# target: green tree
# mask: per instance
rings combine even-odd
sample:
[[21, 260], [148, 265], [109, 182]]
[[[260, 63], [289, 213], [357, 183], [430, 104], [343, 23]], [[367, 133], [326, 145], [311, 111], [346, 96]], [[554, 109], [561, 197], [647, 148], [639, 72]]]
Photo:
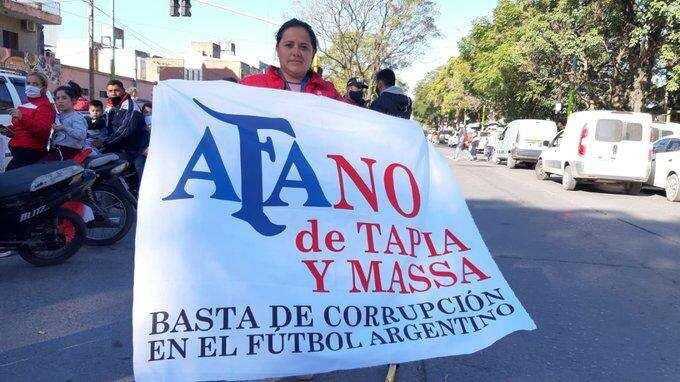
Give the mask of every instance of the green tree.
[[440, 36], [434, 21], [439, 12], [435, 2], [426, 0], [318, 0], [299, 3], [296, 9], [302, 18], [311, 24], [320, 41], [319, 54], [324, 73], [340, 89], [344, 89], [347, 79], [351, 77], [361, 77], [373, 88], [374, 74], [383, 67], [397, 69], [408, 67], [414, 59], [424, 52], [430, 38]]

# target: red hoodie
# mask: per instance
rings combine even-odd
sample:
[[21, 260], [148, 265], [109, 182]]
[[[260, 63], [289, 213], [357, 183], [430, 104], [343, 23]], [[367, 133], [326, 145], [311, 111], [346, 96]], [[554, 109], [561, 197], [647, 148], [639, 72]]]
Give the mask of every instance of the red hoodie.
[[56, 116], [56, 112], [54, 108], [43, 91], [40, 97], [34, 98], [28, 98], [28, 101], [18, 107], [22, 115], [22, 119], [12, 118], [12, 130], [15, 135], [9, 140], [9, 148], [22, 148], [45, 151], [51, 130], [51, 128]]
[[[265, 73], [253, 74], [243, 78], [239, 83], [250, 86], [277, 89], [285, 89], [285, 82], [280, 73], [279, 69], [273, 66], [269, 66]], [[324, 80], [318, 73], [311, 71], [311, 77], [302, 90], [303, 92], [313, 94], [320, 95], [341, 101], [346, 102], [344, 98], [338, 92], [335, 88], [332, 82]]]

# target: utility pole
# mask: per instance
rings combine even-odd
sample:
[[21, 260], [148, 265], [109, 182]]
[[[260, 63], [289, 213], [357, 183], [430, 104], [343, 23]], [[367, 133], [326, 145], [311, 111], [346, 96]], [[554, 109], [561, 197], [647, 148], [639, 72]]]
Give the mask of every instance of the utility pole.
[[115, 29], [115, 0], [111, 0], [112, 8], [112, 34], [111, 38], [112, 52], [111, 67], [111, 71], [110, 75], [111, 79], [115, 79], [115, 52], [116, 46]]
[[94, 43], [94, 7], [93, 0], [88, 0], [89, 12], [88, 22], [89, 44], [89, 99], [91, 100], [95, 99], [94, 70], [94, 56], [95, 52]]

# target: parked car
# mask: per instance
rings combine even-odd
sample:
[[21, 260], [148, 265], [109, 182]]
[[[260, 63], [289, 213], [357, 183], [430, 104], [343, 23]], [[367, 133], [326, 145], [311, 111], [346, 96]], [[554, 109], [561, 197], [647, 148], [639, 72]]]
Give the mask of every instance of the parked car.
[[653, 143], [653, 147], [650, 174], [649, 178], [646, 184], [654, 188], [665, 189], [667, 200], [674, 202], [680, 202], [680, 134], [663, 137]]
[[448, 136], [447, 141], [447, 145], [450, 147], [455, 147], [458, 145], [459, 137], [457, 132], [454, 133]]
[[653, 122], [652, 125], [652, 141], [655, 141], [661, 138], [672, 135], [680, 135], [680, 123], [664, 122]]
[[509, 168], [515, 168], [519, 162], [530, 163], [536, 163], [544, 147], [541, 143], [554, 137], [557, 131], [557, 126], [555, 122], [547, 120], [521, 119], [510, 122], [499, 136], [497, 141], [492, 159], [495, 163], [499, 164], [504, 160]]
[[451, 135], [453, 135], [453, 131], [451, 130], [443, 129], [439, 131], [439, 134], [438, 143], [443, 144], [448, 144], [448, 140]]
[[[25, 90], [25, 76], [15, 72], [0, 69], [0, 124], [7, 126], [11, 124], [11, 118], [9, 114], [10, 110], [17, 107], [26, 101]], [[7, 137], [0, 135], [0, 171], [4, 171], [5, 167], [9, 161], [11, 155], [7, 146], [9, 141]]]
[[546, 179], [552, 174], [561, 175], [563, 188], [567, 190], [574, 190], [580, 182], [595, 182], [618, 183], [626, 186], [628, 193], [633, 194], [639, 193], [643, 183], [647, 181], [650, 169], [651, 149], [652, 115], [642, 113], [612, 111], [584, 111], [571, 114], [564, 130], [557, 134], [552, 140], [543, 142], [546, 149], [541, 153], [536, 168], [536, 176], [540, 179]]

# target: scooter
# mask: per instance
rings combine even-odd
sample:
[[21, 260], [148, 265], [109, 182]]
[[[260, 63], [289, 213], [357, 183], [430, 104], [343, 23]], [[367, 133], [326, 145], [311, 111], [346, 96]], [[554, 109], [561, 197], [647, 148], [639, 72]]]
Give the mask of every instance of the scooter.
[[17, 252], [26, 261], [36, 266], [56, 265], [64, 262], [80, 250], [86, 236], [85, 223], [80, 215], [69, 209], [63, 207], [63, 203], [79, 198], [86, 189], [92, 186], [96, 175], [71, 161], [34, 164], [0, 174], [0, 239], [0, 251], [9, 251]]

